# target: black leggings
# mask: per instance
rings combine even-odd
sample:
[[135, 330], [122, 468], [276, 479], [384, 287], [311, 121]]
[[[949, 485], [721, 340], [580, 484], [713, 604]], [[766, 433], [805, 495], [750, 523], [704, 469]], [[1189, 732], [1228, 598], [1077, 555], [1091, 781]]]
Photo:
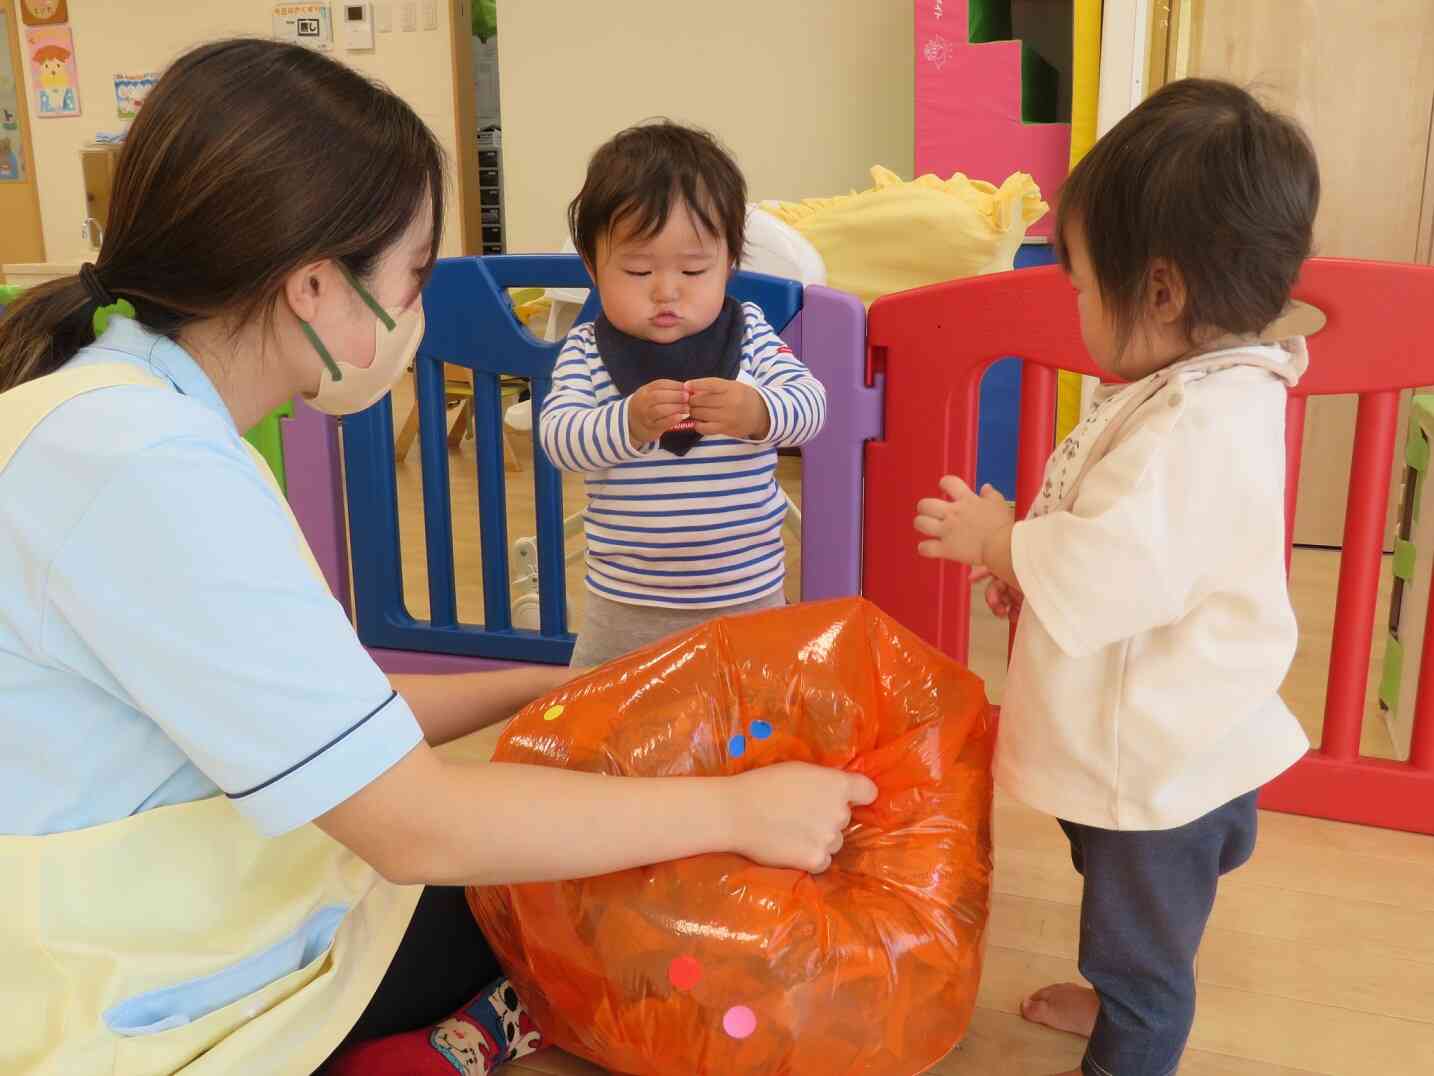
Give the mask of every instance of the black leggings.
[[1194, 1020], [1196, 997], [1195, 959], [1215, 900], [1219, 878], [1246, 862], [1253, 851], [1258, 831], [1257, 791], [1253, 791], [1184, 826], [1164, 831], [1110, 831], [1061, 821], [1070, 840], [1074, 865], [1084, 877], [1078, 968], [1100, 997], [1099, 1015], [1081, 1068], [1087, 1076], [1172, 1076], [1176, 1071]]
[[423, 1028], [445, 1020], [501, 975], [501, 968], [468, 905], [464, 887], [426, 886], [411, 921], [375, 994], [337, 1051], [353, 1043]]

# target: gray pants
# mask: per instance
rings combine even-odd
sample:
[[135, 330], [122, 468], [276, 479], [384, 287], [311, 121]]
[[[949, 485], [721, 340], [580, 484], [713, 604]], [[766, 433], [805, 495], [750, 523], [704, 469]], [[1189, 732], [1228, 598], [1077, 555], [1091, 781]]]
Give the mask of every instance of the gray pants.
[[573, 668], [592, 668], [673, 635], [721, 617], [781, 607], [787, 603], [781, 589], [770, 595], [742, 605], [715, 608], [679, 609], [633, 605], [613, 601], [589, 590], [586, 595], [586, 609], [570, 663]]

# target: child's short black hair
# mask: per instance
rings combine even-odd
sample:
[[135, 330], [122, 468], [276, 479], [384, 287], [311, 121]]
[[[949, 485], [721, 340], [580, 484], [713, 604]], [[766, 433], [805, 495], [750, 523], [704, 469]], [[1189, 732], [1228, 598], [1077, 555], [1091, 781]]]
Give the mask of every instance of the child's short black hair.
[[1080, 227], [1102, 303], [1112, 318], [1118, 343], [1123, 349], [1139, 319], [1153, 260], [1166, 259], [1180, 271], [1187, 294], [1182, 328], [1190, 341], [1200, 329], [1247, 335], [1262, 330], [1282, 313], [1310, 247], [1321, 185], [1315, 153], [1307, 135], [1295, 121], [1268, 110], [1244, 89], [1218, 80], [1184, 79], [1166, 85], [1137, 107], [1098, 142], [1070, 173], [1059, 195], [1054, 236], [1062, 264], [1069, 270], [1069, 256], [1062, 240], [1072, 223]]
[[590, 267], [596, 264], [597, 243], [619, 224], [629, 221], [635, 235], [644, 239], [657, 234], [666, 224], [675, 205], [684, 203], [703, 227], [712, 234], [725, 239], [732, 265], [743, 255], [747, 194], [745, 179], [728, 151], [710, 133], [661, 119], [626, 129], [599, 148], [590, 160], [584, 185], [568, 209], [569, 227], [574, 244]]

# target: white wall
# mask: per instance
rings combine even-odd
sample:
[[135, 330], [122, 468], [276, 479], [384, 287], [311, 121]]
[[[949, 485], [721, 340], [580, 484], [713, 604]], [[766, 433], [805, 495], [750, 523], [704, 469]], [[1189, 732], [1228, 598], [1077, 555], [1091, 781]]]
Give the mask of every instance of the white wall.
[[581, 184], [588, 157], [597, 145], [626, 125], [658, 114], [708, 127], [734, 150], [755, 198], [797, 198], [834, 194], [869, 185], [869, 166], [881, 163], [908, 177], [913, 167], [914, 61], [914, 7], [911, 0], [729, 0], [720, 4], [683, 0], [625, 0], [616, 4], [585, 0], [502, 0], [498, 7], [507, 235], [511, 251], [556, 250], [565, 236], [564, 209]]
[[[32, 126], [47, 258], [53, 262], [73, 262], [94, 256], [80, 232], [86, 212], [78, 150], [98, 133], [120, 130], [124, 122], [117, 118], [112, 79], [116, 73], [161, 69], [189, 46], [231, 35], [270, 36], [273, 3], [255, 0], [73, 0], [69, 7], [80, 81], [81, 117], [33, 120]], [[338, 45], [332, 55], [385, 82], [405, 99], [436, 132], [451, 157], [456, 149], [450, 23], [441, 1], [437, 30], [424, 30], [421, 15], [415, 32], [400, 32], [396, 10], [392, 33], [376, 35], [374, 52], [351, 54]], [[458, 253], [461, 247], [461, 229], [449, 227], [443, 253]], [[26, 74], [30, 113], [34, 117], [34, 95]], [[332, 4], [337, 39], [339, 2]]]

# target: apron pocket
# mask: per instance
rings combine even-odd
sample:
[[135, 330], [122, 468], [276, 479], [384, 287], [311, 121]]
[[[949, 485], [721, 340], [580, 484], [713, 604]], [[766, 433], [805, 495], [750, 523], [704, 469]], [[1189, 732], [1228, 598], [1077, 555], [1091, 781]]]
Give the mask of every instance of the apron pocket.
[[[113, 1038], [115, 1047], [113, 1076], [166, 1076], [189, 1071], [188, 1066], [215, 1048], [220, 1047], [232, 1036], [247, 1030], [247, 1025], [277, 1012], [280, 1008], [307, 998], [309, 990], [325, 982], [334, 970], [332, 958], [327, 950], [311, 964], [272, 983], [255, 993], [212, 1012], [195, 1021], [153, 1034]], [[314, 1009], [315, 1019], [322, 1019], [322, 1010]]]
[[327, 951], [348, 908], [330, 904], [313, 913], [294, 932], [272, 946], [229, 967], [204, 977], [141, 994], [116, 1004], [102, 1015], [106, 1026], [117, 1035], [128, 1037], [151, 1035], [182, 1027], [235, 1003], [312, 964]]
[[337, 905], [316, 910], [295, 932], [277, 944], [212, 975], [134, 997], [112, 1007], [104, 1015], [105, 1023], [117, 1037], [114, 1076], [155, 1076], [177, 1072], [247, 1024], [295, 996], [332, 970], [331, 953], [335, 934], [348, 908]]

